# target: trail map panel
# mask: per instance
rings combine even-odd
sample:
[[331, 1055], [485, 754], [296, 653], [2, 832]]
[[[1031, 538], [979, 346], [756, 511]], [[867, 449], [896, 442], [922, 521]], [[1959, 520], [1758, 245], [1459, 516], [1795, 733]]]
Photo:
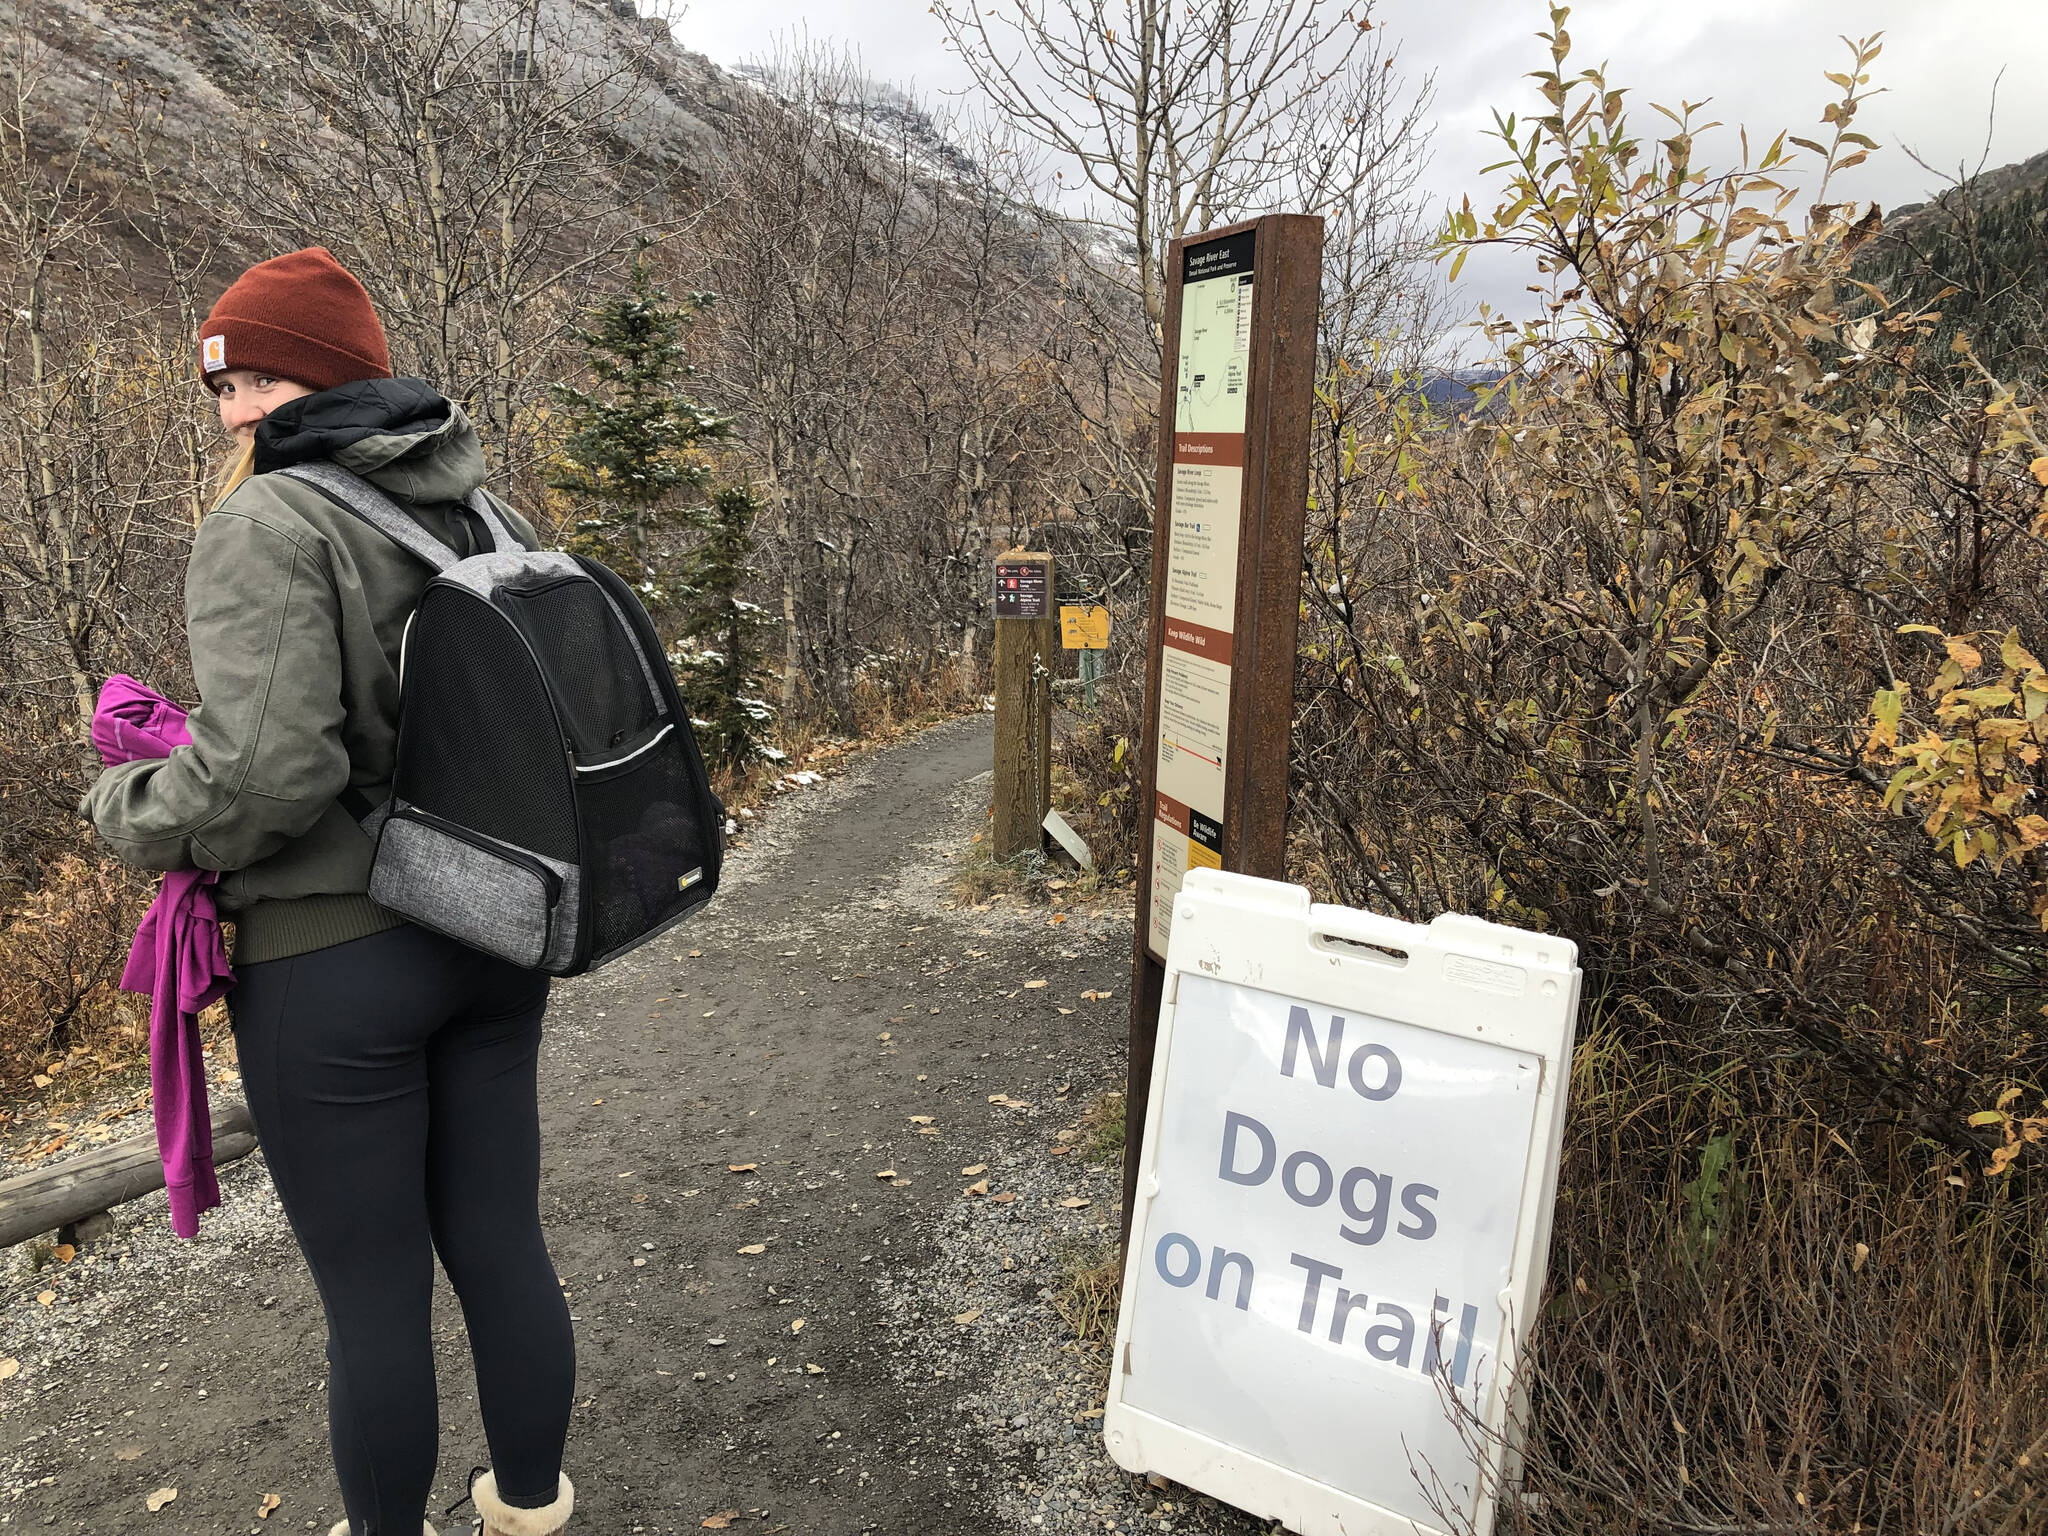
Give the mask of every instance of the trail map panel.
[[1175, 898], [1187, 868], [1220, 866], [1232, 682], [1232, 652], [1242, 524], [1256, 233], [1245, 231], [1185, 248], [1183, 266], [1170, 503], [1165, 521], [1168, 539], [1162, 646], [1148, 945], [1161, 958], [1167, 947]]
[[1181, 343], [1178, 363], [1179, 395], [1175, 432], [1241, 434], [1245, 431], [1253, 284], [1254, 232], [1248, 231], [1189, 248], [1184, 254]]

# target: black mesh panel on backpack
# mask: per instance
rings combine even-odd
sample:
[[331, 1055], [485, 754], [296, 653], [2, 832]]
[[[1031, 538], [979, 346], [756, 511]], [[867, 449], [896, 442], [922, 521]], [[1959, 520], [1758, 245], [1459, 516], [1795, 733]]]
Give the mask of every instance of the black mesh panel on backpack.
[[[570, 863], [578, 862], [576, 813], [568, 766], [553, 719], [553, 710], [532, 655], [513, 626], [488, 603], [458, 588], [433, 584], [423, 597], [408, 642], [408, 656], [433, 655], [433, 665], [412, 667], [406, 679], [397, 776], [408, 798], [423, 810], [515, 846]], [[478, 772], [479, 756], [488, 757], [490, 772]]]
[[[673, 918], [711, 894], [703, 836], [717, 832], [701, 823], [694, 780], [687, 768], [681, 739], [673, 732], [656, 747], [619, 774], [586, 780], [579, 785], [584, 827], [585, 867], [591, 885], [592, 957], [597, 960]], [[689, 885], [682, 883], [694, 871], [702, 872]]]
[[647, 728], [657, 717], [657, 703], [629, 633], [599, 587], [590, 580], [559, 579], [533, 589], [500, 588], [499, 601], [527, 633], [544, 668], [550, 669], [553, 692], [574, 751], [581, 755], [601, 755]]

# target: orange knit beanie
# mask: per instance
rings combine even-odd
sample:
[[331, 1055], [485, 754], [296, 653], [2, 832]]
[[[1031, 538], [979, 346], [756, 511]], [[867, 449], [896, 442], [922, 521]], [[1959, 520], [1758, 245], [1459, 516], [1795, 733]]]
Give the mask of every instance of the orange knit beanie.
[[199, 331], [201, 380], [217, 391], [217, 376], [230, 369], [254, 369], [322, 391], [362, 379], [391, 377], [392, 372], [383, 328], [362, 284], [323, 247], [311, 247], [261, 262], [247, 269], [218, 300]]

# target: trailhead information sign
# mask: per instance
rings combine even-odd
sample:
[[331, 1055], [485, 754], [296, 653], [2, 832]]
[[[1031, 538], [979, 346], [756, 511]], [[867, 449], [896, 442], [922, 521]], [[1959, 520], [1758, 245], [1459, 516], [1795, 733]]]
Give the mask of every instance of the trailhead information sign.
[[1221, 868], [1242, 511], [1253, 311], [1255, 232], [1248, 230], [1184, 249], [1165, 594], [1162, 620], [1149, 943], [1159, 955], [1167, 949], [1175, 895], [1188, 868]]
[[1573, 944], [1454, 915], [1420, 927], [1348, 909], [1311, 906], [1301, 888], [1218, 871], [1190, 873], [1177, 900], [1104, 1436], [1113, 1457], [1130, 1471], [1156, 1471], [1303, 1532], [1409, 1533], [1489, 1528], [1510, 1432], [1514, 1360], [1540, 1297], [1579, 985]]

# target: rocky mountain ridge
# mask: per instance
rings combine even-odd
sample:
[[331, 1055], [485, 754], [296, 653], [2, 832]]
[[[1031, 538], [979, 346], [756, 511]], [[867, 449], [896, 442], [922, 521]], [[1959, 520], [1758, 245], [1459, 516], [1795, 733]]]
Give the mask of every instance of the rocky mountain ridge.
[[[86, 137], [92, 176], [116, 202], [132, 191], [133, 165], [115, 133], [121, 92], [151, 101], [156, 159], [166, 169], [165, 190], [189, 219], [219, 220], [223, 256], [247, 256], [232, 227], [235, 214], [203, 180], [233, 155], [239, 107], [289, 75], [294, 55], [352, 41], [342, 35], [396, 12], [404, 0], [363, 0], [339, 5], [327, 0], [0, 0], [0, 18], [20, 44], [13, 51], [32, 87], [28, 128], [31, 150], [48, 161], [64, 158]], [[688, 185], [723, 152], [720, 128], [740, 91], [751, 89], [705, 57], [677, 45], [665, 19], [640, 15], [633, 0], [537, 0], [532, 33], [557, 76], [572, 86], [611, 75], [632, 95], [633, 109], [613, 125], [621, 163], [636, 161], [644, 173]]]

